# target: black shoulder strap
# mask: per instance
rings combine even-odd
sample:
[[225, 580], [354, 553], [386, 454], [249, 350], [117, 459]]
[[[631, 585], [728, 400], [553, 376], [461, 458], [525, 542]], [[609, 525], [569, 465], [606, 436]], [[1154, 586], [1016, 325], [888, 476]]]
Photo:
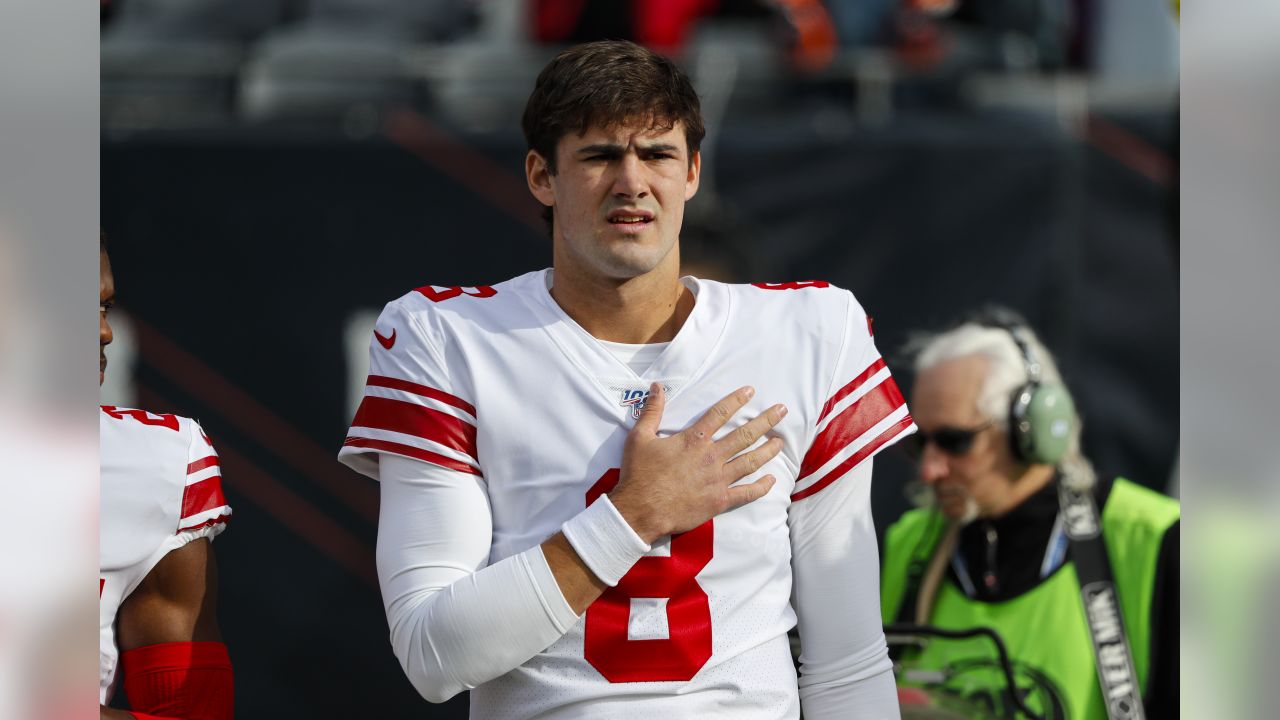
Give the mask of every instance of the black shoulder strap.
[[1109, 720], [1145, 720], [1140, 689], [1106, 550], [1097, 504], [1089, 491], [1069, 490], [1064, 483], [1059, 483], [1059, 500], [1072, 558], [1081, 588], [1081, 594], [1095, 655], [1095, 664]]

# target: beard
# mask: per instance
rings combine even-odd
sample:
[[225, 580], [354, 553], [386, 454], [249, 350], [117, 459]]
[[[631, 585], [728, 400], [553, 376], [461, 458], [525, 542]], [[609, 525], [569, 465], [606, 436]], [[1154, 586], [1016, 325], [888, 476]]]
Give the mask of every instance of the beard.
[[966, 493], [963, 500], [964, 504], [964, 508], [961, 515], [955, 520], [959, 525], [966, 526], [979, 518], [980, 514], [980, 509], [975, 499]]
[[931, 507], [939, 511], [961, 526], [966, 526], [979, 518], [981, 513], [980, 507], [975, 499], [969, 493], [959, 486], [950, 486], [944, 489], [943, 493], [947, 499], [946, 505], [953, 505], [959, 502], [962, 506], [959, 514], [954, 515], [947, 513], [944, 509], [944, 504], [936, 489], [918, 481], [914, 481], [907, 489], [907, 494], [910, 501], [918, 507]]

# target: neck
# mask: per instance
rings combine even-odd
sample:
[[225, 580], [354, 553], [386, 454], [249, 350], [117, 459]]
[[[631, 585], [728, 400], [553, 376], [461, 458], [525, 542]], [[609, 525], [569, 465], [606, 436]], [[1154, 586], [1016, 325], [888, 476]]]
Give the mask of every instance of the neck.
[[1000, 518], [1018, 507], [1033, 495], [1052, 481], [1056, 470], [1052, 465], [1028, 465], [1019, 477], [1013, 482], [1008, 495], [1008, 502], [1000, 511], [991, 517]]
[[616, 279], [580, 271], [572, 262], [562, 262], [558, 252], [554, 269], [554, 281], [550, 294], [564, 312], [595, 338], [613, 342], [635, 344], [667, 342], [673, 339], [692, 311], [695, 297], [679, 280], [678, 253], [673, 250], [653, 271], [632, 278]]

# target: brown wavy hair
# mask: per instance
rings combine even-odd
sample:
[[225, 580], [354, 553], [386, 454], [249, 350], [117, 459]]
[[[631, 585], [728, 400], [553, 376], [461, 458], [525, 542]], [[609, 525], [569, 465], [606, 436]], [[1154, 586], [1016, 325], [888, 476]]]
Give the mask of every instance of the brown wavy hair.
[[683, 127], [691, 163], [705, 134], [698, 97], [686, 74], [668, 58], [629, 41], [598, 41], [572, 47], [558, 54], [540, 73], [524, 110], [522, 127], [529, 148], [542, 156], [552, 174], [556, 173], [555, 154], [558, 142], [567, 133], [583, 134], [592, 126], [612, 128], [638, 121], [647, 123], [650, 129], [664, 133], [679, 123]]

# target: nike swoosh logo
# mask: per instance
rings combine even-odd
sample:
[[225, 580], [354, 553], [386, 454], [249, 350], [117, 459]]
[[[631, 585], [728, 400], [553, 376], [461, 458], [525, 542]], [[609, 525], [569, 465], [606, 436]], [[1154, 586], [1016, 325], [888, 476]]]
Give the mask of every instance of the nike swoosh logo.
[[396, 329], [394, 328], [389, 336], [382, 336], [375, 328], [374, 334], [378, 341], [385, 349], [390, 350], [396, 341]]

